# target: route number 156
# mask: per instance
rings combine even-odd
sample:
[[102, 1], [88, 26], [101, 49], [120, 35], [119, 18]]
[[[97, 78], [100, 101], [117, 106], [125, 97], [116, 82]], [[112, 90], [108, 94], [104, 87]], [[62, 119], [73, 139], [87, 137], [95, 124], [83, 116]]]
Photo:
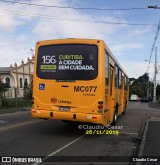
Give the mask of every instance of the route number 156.
[[52, 55], [45, 55], [47, 56], [42, 56], [43, 60], [43, 64], [55, 64], [56, 62], [55, 55], [50, 56]]

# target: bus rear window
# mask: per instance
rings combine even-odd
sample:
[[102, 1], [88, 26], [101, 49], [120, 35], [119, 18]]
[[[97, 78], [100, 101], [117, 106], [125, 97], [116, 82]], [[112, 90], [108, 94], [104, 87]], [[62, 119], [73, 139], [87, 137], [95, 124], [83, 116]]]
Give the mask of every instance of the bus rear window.
[[38, 51], [37, 64], [37, 68], [36, 72], [38, 77], [44, 79], [66, 80], [91, 80], [96, 78], [98, 73], [98, 48], [96, 45], [80, 44], [58, 44], [56, 45], [51, 45], [43, 46], [39, 47]]

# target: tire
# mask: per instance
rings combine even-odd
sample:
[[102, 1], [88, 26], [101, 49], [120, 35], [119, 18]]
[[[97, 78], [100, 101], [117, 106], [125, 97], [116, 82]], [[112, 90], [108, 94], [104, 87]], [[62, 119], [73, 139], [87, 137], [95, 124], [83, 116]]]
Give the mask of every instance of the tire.
[[126, 114], [125, 113], [125, 110], [127, 106], [127, 102], [126, 100], [124, 111], [123, 110], [122, 115]]
[[114, 127], [116, 125], [118, 117], [118, 106], [116, 106], [114, 114], [114, 116], [112, 124]]

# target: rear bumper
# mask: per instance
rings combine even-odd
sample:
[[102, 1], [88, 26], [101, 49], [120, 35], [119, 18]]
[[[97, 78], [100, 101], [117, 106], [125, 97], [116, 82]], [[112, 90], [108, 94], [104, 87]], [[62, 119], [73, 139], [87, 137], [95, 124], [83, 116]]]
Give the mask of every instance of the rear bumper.
[[32, 117], [36, 118], [51, 119], [66, 120], [75, 121], [84, 122], [88, 122], [100, 124], [103, 124], [103, 119], [102, 115], [92, 114], [77, 113], [62, 111], [56, 111], [42, 110], [38, 110], [32, 109]]

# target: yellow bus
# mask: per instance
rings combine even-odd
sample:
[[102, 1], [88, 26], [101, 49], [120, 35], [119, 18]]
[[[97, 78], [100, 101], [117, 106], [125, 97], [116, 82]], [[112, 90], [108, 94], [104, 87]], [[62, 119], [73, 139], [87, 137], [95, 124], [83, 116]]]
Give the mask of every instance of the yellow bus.
[[128, 85], [128, 77], [127, 75], [119, 63], [115, 58], [103, 40], [89, 39], [60, 39], [56, 40], [51, 40], [41, 41], [36, 43], [34, 76], [33, 81], [33, 100], [32, 117], [44, 119], [55, 119], [69, 121], [74, 121], [95, 123], [104, 125], [106, 127], [110, 124], [116, 124], [117, 117], [124, 113], [128, 103], [129, 88]]

